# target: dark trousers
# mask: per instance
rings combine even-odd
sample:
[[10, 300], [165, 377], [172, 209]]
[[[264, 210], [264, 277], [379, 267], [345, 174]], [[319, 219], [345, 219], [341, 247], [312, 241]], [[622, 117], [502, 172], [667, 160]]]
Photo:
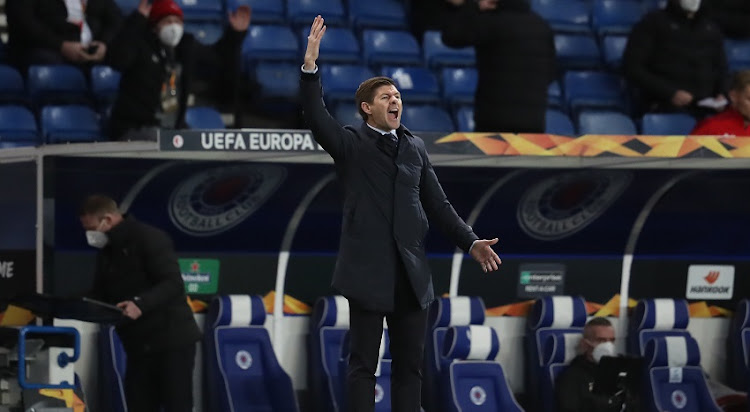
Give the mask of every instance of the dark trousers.
[[193, 370], [196, 351], [195, 343], [154, 353], [131, 355], [127, 356], [125, 383], [126, 400], [129, 411], [148, 412], [192, 412], [193, 405], [192, 386]]
[[387, 321], [392, 361], [391, 376], [391, 412], [420, 412], [423, 356], [427, 317], [427, 310], [421, 308], [405, 274], [401, 271], [397, 277], [395, 290], [396, 306], [395, 311], [389, 313], [370, 311], [350, 300], [350, 355], [347, 378], [349, 412], [372, 412], [375, 408], [374, 400], [376, 379], [375, 374], [378, 361], [380, 343], [383, 330], [383, 318]]

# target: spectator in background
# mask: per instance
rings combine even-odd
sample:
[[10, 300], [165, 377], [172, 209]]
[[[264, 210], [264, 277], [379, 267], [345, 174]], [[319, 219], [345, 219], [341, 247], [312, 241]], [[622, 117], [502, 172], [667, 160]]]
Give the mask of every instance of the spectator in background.
[[750, 70], [744, 70], [736, 73], [733, 77], [729, 94], [731, 105], [724, 112], [699, 122], [691, 133], [694, 135], [720, 135], [743, 136], [750, 136]]
[[30, 64], [59, 64], [68, 63], [83, 65], [104, 61], [108, 44], [122, 20], [120, 11], [116, 4], [111, 0], [7, 0], [6, 11], [9, 34], [9, 53], [11, 60], [23, 71]]
[[417, 40], [421, 43], [425, 32], [428, 31], [440, 31], [451, 16], [453, 9], [452, 3], [456, 0], [411, 0], [409, 3], [409, 27]]
[[735, 39], [746, 39], [750, 38], [750, 1], [746, 0], [711, 0], [706, 2], [710, 16], [720, 27], [725, 37]]
[[110, 140], [155, 140], [158, 128], [184, 128], [184, 116], [196, 66], [200, 60], [220, 61], [223, 72], [221, 77], [229, 83], [236, 82], [239, 77], [241, 45], [250, 23], [251, 9], [244, 5], [229, 13], [229, 24], [222, 38], [212, 46], [203, 46], [190, 33], [184, 33], [183, 12], [174, 0], [141, 0], [139, 6], [126, 20], [112, 42], [108, 63], [122, 73], [119, 93], [113, 107], [110, 123]]
[[623, 58], [623, 66], [628, 81], [637, 88], [645, 111], [686, 111], [699, 117], [721, 110], [728, 103], [723, 95], [727, 71], [727, 61], [723, 45], [723, 37], [719, 28], [701, 9], [701, 0], [669, 0], [665, 9], [649, 12], [631, 31]]
[[545, 129], [545, 118], [548, 86], [555, 78], [555, 53], [553, 33], [548, 24], [538, 15], [532, 11], [526, 0], [481, 0], [477, 2], [469, 0], [449, 0], [456, 9], [446, 23], [442, 36], [443, 42], [450, 47], [475, 46], [479, 79], [475, 95], [474, 117], [476, 126], [474, 131], [489, 132], [542, 133]]

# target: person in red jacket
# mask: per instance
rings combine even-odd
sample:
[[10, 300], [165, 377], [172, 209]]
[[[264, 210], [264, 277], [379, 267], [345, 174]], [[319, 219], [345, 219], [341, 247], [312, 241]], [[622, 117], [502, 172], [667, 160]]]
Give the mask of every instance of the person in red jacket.
[[731, 106], [721, 113], [705, 119], [697, 124], [691, 134], [694, 135], [716, 135], [739, 136], [750, 136], [750, 70], [743, 70], [736, 73], [733, 78], [729, 94]]

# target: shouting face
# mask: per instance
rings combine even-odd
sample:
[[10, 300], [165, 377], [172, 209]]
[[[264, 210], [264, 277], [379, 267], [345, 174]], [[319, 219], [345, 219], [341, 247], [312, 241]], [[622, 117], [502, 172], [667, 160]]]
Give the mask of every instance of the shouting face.
[[400, 127], [400, 122], [402, 111], [402, 102], [400, 93], [396, 87], [392, 85], [384, 85], [379, 87], [375, 90], [374, 97], [372, 102], [361, 102], [361, 108], [368, 115], [367, 122], [374, 127], [387, 131]]

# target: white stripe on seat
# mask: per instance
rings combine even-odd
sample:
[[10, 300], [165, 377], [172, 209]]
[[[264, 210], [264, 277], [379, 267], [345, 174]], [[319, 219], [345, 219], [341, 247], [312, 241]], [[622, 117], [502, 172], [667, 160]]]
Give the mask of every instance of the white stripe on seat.
[[334, 296], [334, 300], [336, 308], [336, 318], [335, 322], [334, 327], [344, 327], [348, 328], [350, 319], [349, 304], [348, 299], [342, 296], [338, 295]]
[[380, 376], [381, 372], [381, 365], [383, 358], [385, 350], [385, 338], [387, 331], [388, 330], [384, 329], [382, 335], [381, 333], [381, 338], [379, 347], [378, 360], [376, 369], [375, 374], [376, 377]]
[[492, 350], [492, 331], [491, 327], [485, 326], [479, 326], [474, 325], [469, 326], [470, 342], [469, 352], [466, 359], [486, 360]]
[[248, 295], [230, 295], [229, 297], [231, 310], [230, 317], [230, 323], [226, 326], [249, 326], [252, 318], [251, 301], [251, 297]]
[[573, 324], [574, 311], [574, 307], [572, 298], [568, 296], [552, 296], [552, 304], [553, 320], [550, 328], [568, 327]]
[[578, 352], [577, 350], [579, 345], [582, 338], [582, 334], [578, 333], [567, 333], [563, 334], [565, 349], [565, 354], [564, 358], [563, 363], [567, 364], [574, 358], [576, 357]]
[[658, 330], [668, 330], [674, 328], [675, 320], [675, 302], [671, 299], [654, 299], [655, 323], [653, 329]]
[[450, 320], [448, 326], [456, 326], [469, 325], [471, 322], [471, 301], [469, 296], [460, 296], [458, 297], [454, 297], [450, 299]]
[[682, 367], [687, 365], [688, 356], [687, 351], [687, 344], [684, 337], [665, 337], [668, 359], [667, 366], [672, 367]]

